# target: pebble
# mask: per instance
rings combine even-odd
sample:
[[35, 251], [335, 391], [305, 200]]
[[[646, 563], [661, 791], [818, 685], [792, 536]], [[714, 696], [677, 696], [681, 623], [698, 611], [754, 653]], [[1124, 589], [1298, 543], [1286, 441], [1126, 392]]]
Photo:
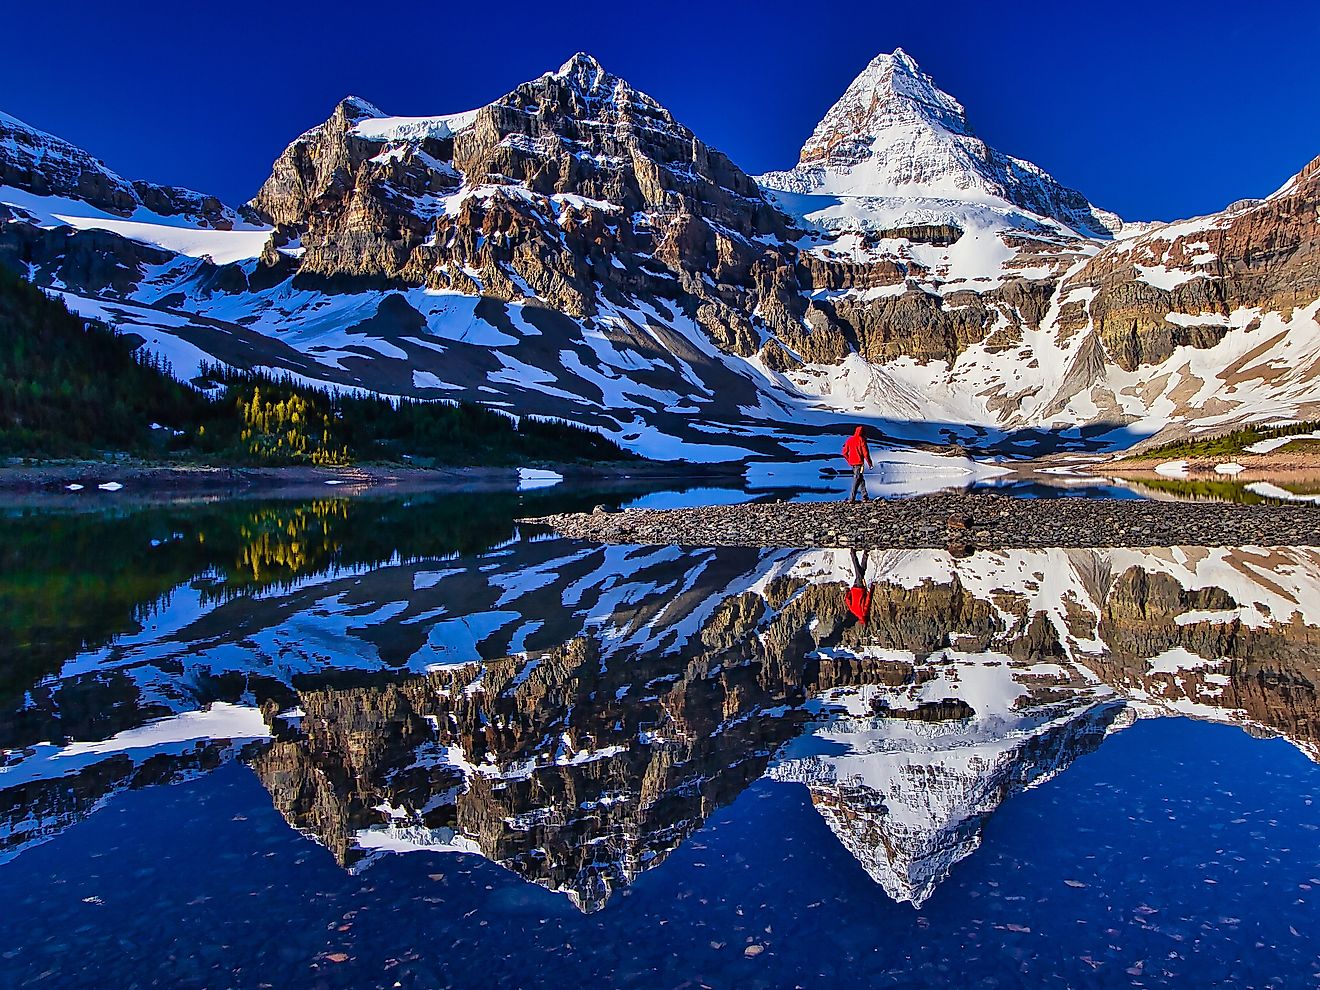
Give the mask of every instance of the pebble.
[[856, 548], [956, 548], [961, 556], [979, 549], [1210, 546], [1320, 546], [1320, 505], [1301, 504], [1292, 506], [1074, 498], [1058, 499], [1024, 499], [992, 494], [942, 494], [881, 502], [760, 503], [676, 509], [631, 509], [609, 514], [572, 513], [525, 519], [523, 523], [547, 527], [563, 536], [606, 544], [807, 548], [848, 546]]

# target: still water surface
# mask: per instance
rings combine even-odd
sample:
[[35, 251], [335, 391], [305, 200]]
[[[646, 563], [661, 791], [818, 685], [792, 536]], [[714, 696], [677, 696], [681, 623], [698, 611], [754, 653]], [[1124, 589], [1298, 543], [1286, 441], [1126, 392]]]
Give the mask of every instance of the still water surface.
[[518, 530], [516, 516], [675, 495], [538, 493], [163, 506], [76, 513], [9, 512], [0, 519], [0, 986], [225, 987], [835, 986], [841, 981], [890, 986], [1315, 986], [1320, 979], [1317, 669], [1320, 665], [1320, 552], [1279, 547], [994, 551], [961, 558], [938, 552], [604, 547]]

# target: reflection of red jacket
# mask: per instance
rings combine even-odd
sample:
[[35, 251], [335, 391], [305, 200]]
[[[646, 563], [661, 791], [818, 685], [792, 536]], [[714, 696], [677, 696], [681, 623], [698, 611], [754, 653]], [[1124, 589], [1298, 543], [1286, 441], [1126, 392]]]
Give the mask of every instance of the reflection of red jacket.
[[862, 435], [862, 427], [857, 427], [853, 435], [848, 438], [843, 447], [843, 454], [848, 464], [854, 467], [863, 464], [871, 467], [871, 459], [868, 446]]
[[857, 618], [859, 622], [865, 624], [868, 619], [871, 602], [871, 592], [866, 588], [859, 586], [852, 586], [846, 594], [846, 598], [849, 611]]

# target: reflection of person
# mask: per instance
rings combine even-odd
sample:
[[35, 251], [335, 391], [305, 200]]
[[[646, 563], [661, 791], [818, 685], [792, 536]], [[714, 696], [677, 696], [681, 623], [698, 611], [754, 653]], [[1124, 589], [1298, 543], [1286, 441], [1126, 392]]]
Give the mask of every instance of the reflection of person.
[[843, 446], [843, 454], [847, 463], [853, 468], [853, 481], [848, 501], [855, 501], [860, 488], [862, 502], [869, 500], [864, 474], [864, 470], [873, 466], [869, 449], [863, 434], [863, 427], [858, 426]]
[[856, 550], [851, 550], [850, 554], [854, 573], [853, 583], [846, 593], [847, 608], [863, 627], [868, 622], [872, 595], [871, 589], [866, 586], [865, 574], [866, 564], [866, 552], [863, 553], [860, 559]]

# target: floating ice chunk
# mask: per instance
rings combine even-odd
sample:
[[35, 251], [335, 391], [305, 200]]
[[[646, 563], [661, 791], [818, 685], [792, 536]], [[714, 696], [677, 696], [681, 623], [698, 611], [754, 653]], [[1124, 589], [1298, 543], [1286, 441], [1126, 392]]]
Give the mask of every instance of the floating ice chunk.
[[563, 481], [563, 476], [553, 471], [539, 469], [519, 468], [518, 490], [528, 490], [552, 486]]
[[1215, 469], [1216, 473], [1227, 475], [1237, 475], [1246, 469], [1241, 465], [1235, 462], [1228, 462], [1215, 465]]
[[121, 490], [124, 486], [118, 482], [112, 481], [97, 485], [99, 489], [104, 491], [113, 492]]
[[1176, 478], [1188, 478], [1188, 462], [1185, 460], [1176, 460], [1162, 463], [1156, 466], [1154, 470], [1158, 474], [1165, 477]]

